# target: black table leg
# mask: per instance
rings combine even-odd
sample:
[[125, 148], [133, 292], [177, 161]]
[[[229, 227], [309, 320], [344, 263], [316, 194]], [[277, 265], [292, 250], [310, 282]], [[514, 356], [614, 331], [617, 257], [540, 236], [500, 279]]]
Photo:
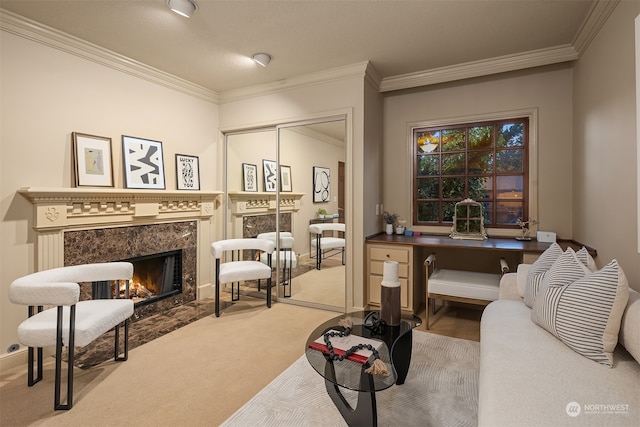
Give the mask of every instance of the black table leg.
[[404, 383], [407, 376], [411, 360], [412, 344], [412, 331], [409, 331], [398, 338], [393, 344], [391, 352], [391, 358], [397, 374], [397, 379], [396, 384], [400, 385]]
[[336, 379], [333, 361], [327, 361], [325, 371], [325, 385], [329, 395], [339, 411], [349, 426], [377, 427], [377, 410], [374, 385], [372, 375], [365, 373], [366, 366], [363, 365], [361, 371], [360, 386], [361, 390], [372, 390], [370, 391], [359, 391], [356, 407], [352, 408], [345, 398], [340, 390], [339, 386], [335, 384]]

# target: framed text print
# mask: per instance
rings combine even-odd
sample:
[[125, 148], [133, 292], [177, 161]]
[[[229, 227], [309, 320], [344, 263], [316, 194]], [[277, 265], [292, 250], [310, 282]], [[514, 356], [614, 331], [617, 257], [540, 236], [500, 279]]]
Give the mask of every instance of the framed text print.
[[161, 141], [157, 141], [122, 135], [123, 149], [123, 156], [125, 180], [125, 187], [135, 189], [165, 189], [165, 178], [162, 145]]
[[199, 157], [180, 154], [176, 154], [176, 168], [177, 190], [200, 190], [199, 163]]
[[292, 192], [292, 183], [291, 166], [286, 166], [280, 165], [280, 175], [281, 191], [286, 192]]
[[257, 179], [258, 181], [257, 172], [257, 166], [254, 164], [242, 163], [243, 171], [243, 191], [250, 192], [257, 192], [258, 188]]
[[329, 168], [313, 166], [313, 202], [315, 203], [330, 202], [330, 172], [331, 172]]
[[73, 154], [74, 152], [73, 161], [75, 186], [90, 186], [113, 187], [112, 144], [111, 138], [84, 134], [72, 132]]

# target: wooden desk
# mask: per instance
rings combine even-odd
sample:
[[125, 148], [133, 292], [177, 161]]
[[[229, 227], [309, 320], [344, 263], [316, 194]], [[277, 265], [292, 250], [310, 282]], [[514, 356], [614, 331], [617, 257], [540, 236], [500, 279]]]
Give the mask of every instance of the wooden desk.
[[[489, 238], [485, 240], [466, 240], [452, 239], [446, 235], [436, 235], [432, 234], [416, 236], [392, 235], [381, 233], [366, 238], [367, 270], [366, 274], [367, 286], [367, 300], [370, 305], [377, 306], [380, 300], [380, 283], [382, 279], [382, 266], [385, 260], [394, 260], [400, 263], [400, 277], [402, 289], [401, 295], [402, 301], [401, 305], [403, 310], [417, 313], [425, 300], [425, 272], [423, 262], [429, 254], [436, 253], [438, 268], [501, 274], [500, 261], [501, 257], [506, 261], [511, 271], [515, 271], [519, 263], [533, 263], [541, 253], [549, 247], [551, 243], [543, 243], [535, 240], [527, 241], [520, 241], [513, 238]], [[563, 248], [570, 246], [577, 250], [583, 246], [579, 243], [571, 241], [558, 241]], [[592, 256], [597, 256], [596, 250], [588, 248]]]

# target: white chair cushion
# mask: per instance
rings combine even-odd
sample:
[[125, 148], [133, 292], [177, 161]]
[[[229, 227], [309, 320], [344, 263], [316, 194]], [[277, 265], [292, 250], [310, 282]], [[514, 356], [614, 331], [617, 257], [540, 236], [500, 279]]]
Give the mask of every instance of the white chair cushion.
[[309, 231], [312, 233], [319, 234], [325, 231], [339, 231], [346, 232], [346, 227], [344, 223], [319, 223], [317, 224], [311, 224], [309, 227]]
[[[345, 246], [345, 239], [341, 238], [331, 237], [322, 237], [320, 240], [320, 249], [323, 250], [327, 249], [344, 248]], [[312, 239], [311, 243], [313, 247], [316, 247], [316, 239]]]
[[273, 253], [275, 246], [274, 242], [268, 239], [246, 238], [240, 238], [236, 239], [223, 240], [212, 243], [212, 253], [215, 258], [221, 258], [225, 251], [240, 250], [260, 250], [269, 253]]
[[[129, 299], [101, 299], [81, 301], [76, 304], [75, 341], [74, 346], [79, 347], [85, 346], [134, 314], [134, 302]], [[32, 347], [56, 346], [57, 308], [51, 308], [35, 315], [22, 322], [18, 327], [18, 339], [24, 345]], [[63, 344], [68, 347], [69, 341], [69, 319], [70, 307], [66, 306], [63, 309]]]
[[226, 283], [249, 280], [265, 279], [271, 277], [272, 272], [269, 266], [257, 261], [232, 261], [230, 262], [222, 263], [220, 266], [220, 274], [219, 272], [220, 283]]
[[[286, 259], [286, 268], [297, 268], [297, 259], [296, 255], [294, 251], [279, 251], [280, 266], [283, 267]], [[268, 256], [266, 253], [260, 253], [260, 260], [263, 264], [267, 264], [267, 260]], [[272, 258], [272, 266], [275, 267], [276, 265], [276, 260]]]
[[[286, 249], [292, 249], [294, 245], [294, 238], [290, 232], [280, 232], [280, 238], [279, 247]], [[276, 243], [276, 238], [277, 232], [267, 232], [258, 234], [257, 238], [270, 240]]]

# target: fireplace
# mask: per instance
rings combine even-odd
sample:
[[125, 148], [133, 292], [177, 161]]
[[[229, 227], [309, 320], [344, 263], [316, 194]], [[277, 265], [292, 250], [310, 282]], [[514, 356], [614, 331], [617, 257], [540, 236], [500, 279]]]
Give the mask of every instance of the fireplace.
[[182, 291], [182, 250], [166, 252], [128, 259], [124, 260], [132, 263], [134, 267], [134, 273], [127, 292], [126, 286], [120, 286], [119, 292], [121, 298], [132, 298], [136, 306], [140, 306], [153, 303], [175, 295], [179, 295]]

